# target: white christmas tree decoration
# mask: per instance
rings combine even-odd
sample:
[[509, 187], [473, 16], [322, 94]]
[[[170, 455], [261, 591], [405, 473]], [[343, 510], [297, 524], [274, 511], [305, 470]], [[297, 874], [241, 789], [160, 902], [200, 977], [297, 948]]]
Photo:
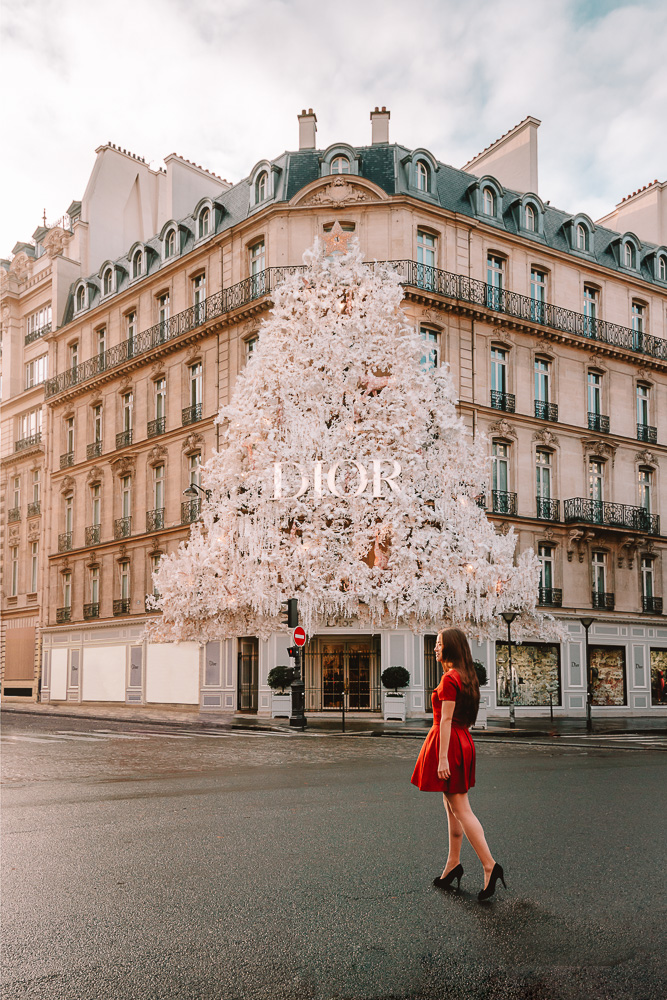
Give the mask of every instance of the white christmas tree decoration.
[[297, 596], [301, 622], [310, 636], [332, 615], [375, 629], [401, 626], [430, 631], [458, 623], [478, 635], [497, 634], [501, 610], [520, 612], [512, 634], [553, 635], [553, 623], [534, 613], [540, 566], [531, 549], [515, 557], [515, 533], [499, 534], [478, 502], [487, 492], [487, 442], [470, 438], [456, 412], [454, 384], [446, 366], [427, 370], [424, 357], [427, 347], [401, 310], [402, 292], [398, 277], [388, 266], [364, 264], [356, 238], [341, 243], [319, 241], [304, 255], [305, 271], [288, 277], [276, 290], [273, 312], [264, 322], [251, 360], [239, 375], [230, 404], [220, 411], [221, 448], [201, 470], [212, 500], [203, 504], [202, 517], [178, 551], [164, 558], [154, 578], [161, 615], [149, 628], [157, 639], [197, 640], [254, 634], [262, 638], [281, 629], [281, 601]]

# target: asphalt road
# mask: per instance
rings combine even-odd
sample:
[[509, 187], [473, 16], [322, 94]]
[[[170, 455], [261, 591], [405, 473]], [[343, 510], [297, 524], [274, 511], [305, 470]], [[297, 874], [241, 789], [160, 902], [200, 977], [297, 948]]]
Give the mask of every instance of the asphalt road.
[[25, 716], [3, 719], [3, 996], [8, 1000], [256, 1000], [380, 1000], [621, 1000], [661, 1000], [667, 993], [665, 970], [665, 753], [492, 743], [478, 744], [478, 783], [470, 798], [485, 827], [490, 846], [505, 868], [508, 888], [487, 905], [476, 902], [483, 874], [468, 844], [464, 848], [462, 893], [443, 893], [430, 886], [446, 857], [446, 826], [440, 796], [419, 792], [408, 783], [420, 741], [409, 739], [231, 733]]

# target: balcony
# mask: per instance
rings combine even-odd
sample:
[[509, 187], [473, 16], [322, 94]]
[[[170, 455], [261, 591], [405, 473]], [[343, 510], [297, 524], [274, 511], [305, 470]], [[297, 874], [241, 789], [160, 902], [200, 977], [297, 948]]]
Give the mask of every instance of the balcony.
[[603, 433], [609, 433], [609, 417], [593, 412], [588, 411], [588, 430], [597, 431]]
[[113, 614], [114, 616], [130, 614], [131, 601], [128, 597], [123, 599], [113, 601]]
[[540, 497], [536, 497], [536, 515], [538, 519], [553, 521], [559, 521], [559, 501], [548, 498]]
[[503, 514], [517, 516], [517, 494], [504, 491], [492, 490], [492, 512], [498, 514]]
[[15, 453], [41, 444], [41, 440], [42, 436], [40, 431], [36, 433], [28, 436], [19, 440], [14, 442], [14, 449]]
[[553, 607], [562, 607], [562, 590], [553, 588], [544, 588], [540, 587], [538, 591], [538, 602], [540, 606]]
[[83, 609], [83, 616], [86, 620], [90, 619], [99, 618], [99, 602], [92, 603], [84, 604]]
[[87, 526], [85, 529], [85, 542], [86, 546], [91, 546], [100, 544], [101, 530], [101, 524], [96, 524], [91, 526]]
[[166, 417], [161, 417], [148, 422], [147, 427], [147, 437], [152, 438], [156, 436], [164, 434], [166, 429]]
[[195, 500], [185, 501], [181, 503], [181, 523], [184, 524], [192, 523], [198, 520], [200, 516], [201, 504], [201, 500]]
[[612, 611], [614, 610], [615, 602], [615, 593], [610, 593], [597, 591], [593, 591], [591, 597], [592, 605], [593, 609]]
[[29, 503], [27, 509], [27, 513], [28, 517], [38, 516], [41, 512], [41, 501], [34, 501]]
[[58, 535], [58, 552], [64, 552], [72, 550], [72, 531], [64, 532]]
[[653, 444], [657, 443], [657, 428], [646, 424], [637, 423], [637, 440], [643, 442]]
[[555, 404], [539, 400], [535, 400], [534, 404], [535, 416], [536, 418], [552, 422], [558, 422], [558, 406]]
[[642, 597], [642, 612], [644, 613], [660, 615], [663, 613], [663, 599], [659, 597]]
[[50, 323], [25, 335], [24, 342], [24, 347], [35, 341], [43, 337], [47, 334], [51, 332], [51, 325]]
[[20, 507], [15, 507], [8, 510], [7, 518], [8, 522], [15, 522], [21, 520], [21, 511]]
[[92, 443], [88, 444], [86, 449], [87, 459], [90, 459], [102, 456], [102, 440], [97, 440]]
[[653, 515], [644, 508], [640, 507], [583, 498], [573, 498], [564, 501], [564, 523], [578, 522], [628, 530], [632, 530], [654, 535], [660, 535], [660, 520], [659, 515]]
[[202, 404], [199, 403], [182, 409], [182, 425], [186, 426], [202, 419]]
[[117, 518], [114, 523], [114, 539], [116, 540], [130, 537], [131, 533], [131, 516]]
[[56, 609], [56, 623], [59, 624], [69, 622], [71, 619], [71, 607], [66, 607]]
[[132, 444], [132, 428], [116, 434], [116, 449], [120, 449], [128, 446]]
[[165, 508], [163, 507], [146, 512], [146, 532], [149, 533], [155, 531], [164, 529], [164, 518]]
[[495, 409], [513, 413], [515, 412], [515, 395], [509, 393], [491, 390], [490, 395], [490, 406]]
[[74, 452], [70, 451], [60, 456], [60, 470], [71, 466], [74, 464]]

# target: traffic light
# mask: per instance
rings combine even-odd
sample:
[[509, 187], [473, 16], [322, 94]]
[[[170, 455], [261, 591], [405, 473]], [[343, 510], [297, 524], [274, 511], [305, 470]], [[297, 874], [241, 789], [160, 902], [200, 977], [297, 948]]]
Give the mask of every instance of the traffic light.
[[298, 651], [298, 647], [294, 646], [292, 647], [288, 647], [287, 652], [289, 657], [292, 658], [296, 658], [297, 656]]
[[286, 617], [283, 618], [283, 624], [288, 626], [291, 630], [292, 629], [298, 626], [298, 601], [295, 597], [286, 601], [281, 602], [282, 606], [287, 606]]

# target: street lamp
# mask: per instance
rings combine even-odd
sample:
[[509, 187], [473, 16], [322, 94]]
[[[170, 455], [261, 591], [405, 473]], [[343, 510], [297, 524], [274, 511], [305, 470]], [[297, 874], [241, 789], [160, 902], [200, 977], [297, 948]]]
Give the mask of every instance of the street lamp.
[[183, 492], [183, 494], [190, 499], [199, 499], [199, 492], [204, 496], [208, 503], [211, 499], [212, 491], [208, 489], [204, 489], [193, 481]]
[[589, 647], [588, 642], [589, 630], [594, 620], [592, 617], [583, 617], [579, 619], [585, 630], [585, 658], [586, 670], [587, 692], [586, 715], [586, 725], [587, 731], [592, 732], [592, 679], [589, 658]]
[[515, 708], [514, 703], [515, 689], [512, 664], [511, 626], [511, 624], [516, 618], [518, 613], [506, 611], [501, 614], [507, 625], [508, 637], [509, 675], [510, 673], [510, 712], [509, 716], [511, 729], [515, 727]]

